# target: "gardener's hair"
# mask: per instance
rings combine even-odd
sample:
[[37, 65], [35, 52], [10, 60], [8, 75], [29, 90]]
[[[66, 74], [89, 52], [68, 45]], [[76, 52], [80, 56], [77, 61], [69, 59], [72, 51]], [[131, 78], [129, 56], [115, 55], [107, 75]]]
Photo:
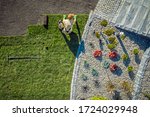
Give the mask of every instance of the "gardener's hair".
[[74, 14], [69, 14], [67, 18], [70, 20], [74, 17]]

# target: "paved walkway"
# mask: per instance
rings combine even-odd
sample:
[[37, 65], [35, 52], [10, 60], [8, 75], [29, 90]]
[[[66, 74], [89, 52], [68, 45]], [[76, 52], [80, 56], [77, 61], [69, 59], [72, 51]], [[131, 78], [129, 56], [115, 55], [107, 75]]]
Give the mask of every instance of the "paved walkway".
[[145, 52], [143, 56], [140, 64], [139, 69], [136, 75], [136, 78], [134, 88], [133, 99], [143, 99], [141, 100], [149, 99], [143, 95], [146, 94], [150, 94], [150, 48], [148, 48]]
[[[148, 65], [145, 72], [144, 77], [144, 79], [142, 81], [142, 92], [141, 90], [142, 93], [140, 94], [145, 93], [146, 93], [150, 95], [150, 61], [149, 59]], [[140, 99], [149, 99], [147, 98], [146, 98], [143, 94], [141, 98], [140, 96]]]

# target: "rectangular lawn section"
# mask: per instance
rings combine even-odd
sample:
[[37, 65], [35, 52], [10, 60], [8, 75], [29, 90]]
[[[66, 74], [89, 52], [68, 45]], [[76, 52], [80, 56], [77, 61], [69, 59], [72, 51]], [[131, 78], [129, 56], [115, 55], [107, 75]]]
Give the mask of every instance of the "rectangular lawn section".
[[20, 99], [31, 100], [50, 99], [57, 100], [61, 99], [66, 100], [64, 99], [69, 99], [70, 95], [70, 88], [75, 59], [75, 55], [79, 44], [80, 36], [83, 33], [84, 27], [89, 16], [85, 14], [81, 14], [77, 16], [78, 26], [79, 24], [79, 30], [77, 30], [77, 25], [74, 25], [73, 32], [74, 32], [71, 36], [67, 35], [65, 39], [61, 33], [58, 28], [58, 21], [64, 16], [60, 15], [49, 15], [49, 25], [47, 31], [43, 26], [37, 25], [33, 25], [28, 27], [28, 31], [26, 35], [22, 36], [6, 37], [0, 37], [0, 99], [8, 99], [15, 100]]

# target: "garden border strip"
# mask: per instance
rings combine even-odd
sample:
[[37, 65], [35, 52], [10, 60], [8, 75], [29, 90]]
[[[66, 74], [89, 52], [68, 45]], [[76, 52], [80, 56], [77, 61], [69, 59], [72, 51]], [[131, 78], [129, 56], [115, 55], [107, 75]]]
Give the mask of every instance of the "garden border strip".
[[134, 85], [134, 89], [133, 96], [132, 100], [136, 100], [140, 97], [138, 97], [141, 92], [141, 88], [142, 90], [141, 86], [143, 77], [144, 79], [144, 74], [148, 64], [149, 61], [150, 63], [150, 46], [145, 52], [143, 56], [142, 57], [141, 63], [140, 63], [138, 71], [136, 75], [136, 79]]

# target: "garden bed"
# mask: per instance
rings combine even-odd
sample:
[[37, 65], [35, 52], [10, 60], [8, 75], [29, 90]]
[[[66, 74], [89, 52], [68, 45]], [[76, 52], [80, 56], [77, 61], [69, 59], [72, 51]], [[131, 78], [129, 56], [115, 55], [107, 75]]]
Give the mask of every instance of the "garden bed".
[[135, 76], [138, 70], [139, 65], [143, 54], [147, 48], [148, 48], [150, 43], [149, 42], [145, 37], [142, 37], [131, 32], [126, 31], [124, 30], [118, 29], [108, 22], [103, 19], [96, 17], [94, 17], [89, 28], [87, 35], [85, 39], [83, 39], [84, 45], [84, 52], [79, 56], [80, 62], [76, 63], [78, 64], [78, 71], [76, 74], [77, 77], [75, 86], [75, 99], [90, 99], [91, 97], [98, 96], [103, 97], [109, 99], [132, 99], [133, 87], [135, 79]]

